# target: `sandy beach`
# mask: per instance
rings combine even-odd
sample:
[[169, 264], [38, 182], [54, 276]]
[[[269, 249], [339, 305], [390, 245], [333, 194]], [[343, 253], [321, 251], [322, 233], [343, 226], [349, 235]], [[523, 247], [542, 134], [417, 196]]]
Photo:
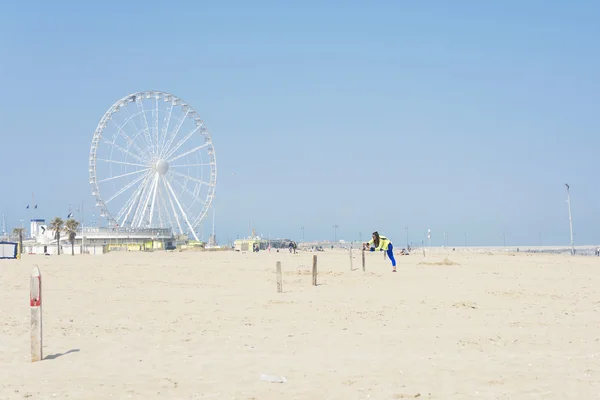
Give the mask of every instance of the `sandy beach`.
[[[352, 272], [347, 251], [339, 250], [318, 253], [318, 287], [311, 286], [312, 253], [166, 252], [142, 253], [113, 253], [100, 256], [24, 256], [22, 260], [0, 260], [0, 399], [304, 399], [530, 399], [600, 399], [600, 258], [520, 253], [439, 251], [424, 258], [422, 254], [398, 257], [398, 273], [394, 273], [382, 254], [367, 254], [366, 273], [360, 267], [360, 251], [355, 251]], [[36, 263], [43, 274], [44, 361], [30, 363], [29, 310], [29, 273]], [[283, 262], [283, 294], [276, 291], [275, 261]], [[261, 373], [287, 378], [284, 384], [260, 380]]]

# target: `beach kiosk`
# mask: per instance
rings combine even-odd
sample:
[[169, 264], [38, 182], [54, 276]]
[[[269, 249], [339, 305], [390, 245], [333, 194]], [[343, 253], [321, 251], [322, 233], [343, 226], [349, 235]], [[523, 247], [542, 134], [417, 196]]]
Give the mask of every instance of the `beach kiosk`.
[[5, 241], [0, 241], [0, 259], [17, 259], [18, 257], [18, 243]]
[[253, 251], [255, 244], [260, 246], [261, 240], [258, 238], [247, 238], [245, 239], [239, 239], [234, 241], [235, 252], [236, 251], [243, 251], [241, 252], [249, 251]]

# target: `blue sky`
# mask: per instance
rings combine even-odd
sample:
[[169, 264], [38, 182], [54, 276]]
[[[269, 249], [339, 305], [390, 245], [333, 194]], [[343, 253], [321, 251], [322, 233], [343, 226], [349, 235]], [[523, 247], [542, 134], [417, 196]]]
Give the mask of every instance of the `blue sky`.
[[249, 234], [249, 223], [266, 236], [300, 238], [302, 225], [307, 239], [333, 239], [333, 224], [339, 225], [336, 237], [354, 241], [376, 229], [390, 237], [398, 247], [405, 242], [405, 225], [413, 243], [421, 242], [428, 227], [433, 231], [432, 244], [441, 244], [447, 231], [450, 245], [463, 245], [466, 231], [473, 246], [501, 244], [506, 231], [508, 244], [538, 245], [541, 231], [544, 244], [569, 244], [565, 182], [570, 183], [576, 244], [600, 243], [600, 187], [596, 180], [600, 97], [600, 4], [592, 1], [513, 1], [491, 2], [474, 1], [320, 1], [114, 2], [8, 1], [0, 4], [0, 161], [4, 167], [0, 212], [7, 214], [9, 229], [32, 216], [25, 208], [35, 191], [39, 217], [65, 216], [71, 203], [74, 210], [83, 199], [88, 221], [94, 212], [87, 167], [91, 137], [101, 116], [115, 101], [131, 92], [156, 89], [171, 92], [189, 102], [206, 122], [214, 142], [219, 172], [215, 200], [218, 239], [222, 242]]

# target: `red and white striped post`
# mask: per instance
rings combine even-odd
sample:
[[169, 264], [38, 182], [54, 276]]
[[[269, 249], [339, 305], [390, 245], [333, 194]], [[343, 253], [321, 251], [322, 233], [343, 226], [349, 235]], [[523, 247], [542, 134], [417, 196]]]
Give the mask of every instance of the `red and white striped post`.
[[41, 361], [43, 357], [42, 350], [43, 345], [42, 338], [42, 285], [41, 274], [39, 269], [36, 265], [31, 272], [30, 281], [30, 298], [31, 320], [31, 354], [32, 362]]

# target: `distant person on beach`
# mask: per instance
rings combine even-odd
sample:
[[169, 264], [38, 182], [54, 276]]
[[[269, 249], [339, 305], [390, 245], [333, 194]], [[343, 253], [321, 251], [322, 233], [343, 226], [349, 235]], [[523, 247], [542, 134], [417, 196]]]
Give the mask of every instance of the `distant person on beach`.
[[296, 244], [294, 241], [290, 241], [289, 244], [289, 252], [292, 253], [296, 254], [297, 245]]
[[394, 257], [393, 250], [393, 245], [391, 241], [386, 237], [381, 235], [376, 231], [372, 235], [372, 239], [368, 242], [363, 244], [364, 247], [369, 247], [371, 252], [376, 250], [381, 251], [386, 251], [388, 258], [391, 260], [393, 269], [392, 272], [396, 272], [396, 261]]

